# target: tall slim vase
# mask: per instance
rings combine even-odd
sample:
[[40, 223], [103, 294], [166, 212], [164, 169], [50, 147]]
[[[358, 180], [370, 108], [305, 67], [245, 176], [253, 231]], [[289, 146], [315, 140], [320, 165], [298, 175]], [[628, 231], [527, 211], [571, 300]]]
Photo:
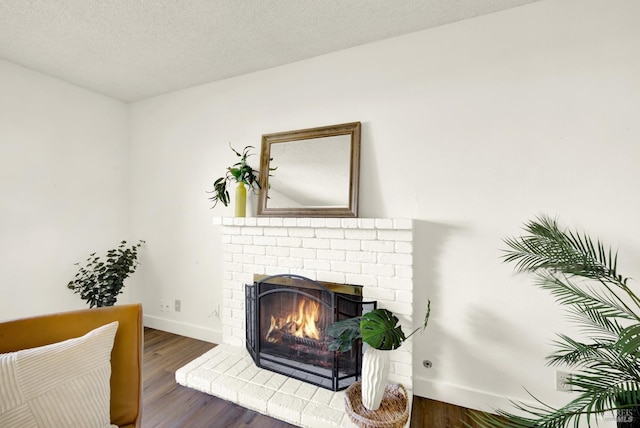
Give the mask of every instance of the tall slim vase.
[[244, 183], [240, 182], [236, 187], [235, 198], [235, 217], [246, 217], [246, 206], [247, 196], [246, 189]]
[[362, 402], [365, 407], [370, 410], [377, 410], [382, 400], [384, 392], [388, 382], [389, 363], [390, 351], [380, 350], [371, 347], [367, 347], [363, 357], [362, 366]]

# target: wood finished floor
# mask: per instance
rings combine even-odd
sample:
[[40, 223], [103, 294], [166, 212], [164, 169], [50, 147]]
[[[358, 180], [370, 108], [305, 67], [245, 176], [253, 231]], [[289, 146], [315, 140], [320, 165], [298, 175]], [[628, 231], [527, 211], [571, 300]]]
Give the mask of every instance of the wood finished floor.
[[[266, 416], [234, 404], [195, 390], [178, 385], [175, 381], [175, 371], [215, 346], [214, 344], [153, 329], [145, 328], [144, 344], [143, 399], [142, 428], [295, 428], [295, 426]], [[414, 398], [411, 428], [462, 428], [465, 422], [474, 427], [467, 415], [467, 409], [419, 397]]]

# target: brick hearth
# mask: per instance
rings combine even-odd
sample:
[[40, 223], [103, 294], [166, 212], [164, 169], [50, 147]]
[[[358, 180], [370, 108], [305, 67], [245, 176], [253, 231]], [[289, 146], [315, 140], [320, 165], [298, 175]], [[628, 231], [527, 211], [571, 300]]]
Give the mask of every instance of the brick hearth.
[[334, 392], [257, 367], [245, 349], [237, 346], [222, 344], [176, 371], [176, 379], [179, 384], [207, 393], [261, 413], [301, 427], [316, 428], [336, 427], [347, 428], [356, 428], [344, 412], [344, 391]]

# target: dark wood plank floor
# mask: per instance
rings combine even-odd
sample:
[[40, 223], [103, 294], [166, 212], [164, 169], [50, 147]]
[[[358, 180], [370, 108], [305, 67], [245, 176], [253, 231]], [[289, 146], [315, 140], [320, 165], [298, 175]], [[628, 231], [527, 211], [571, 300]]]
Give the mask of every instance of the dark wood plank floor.
[[[213, 344], [153, 329], [145, 328], [143, 408], [142, 427], [149, 428], [294, 428], [293, 425], [265, 416], [234, 404], [195, 390], [178, 385], [175, 381], [175, 371], [215, 346]], [[462, 428], [464, 421], [474, 426], [468, 418], [466, 409], [443, 403], [414, 396], [411, 428]]]

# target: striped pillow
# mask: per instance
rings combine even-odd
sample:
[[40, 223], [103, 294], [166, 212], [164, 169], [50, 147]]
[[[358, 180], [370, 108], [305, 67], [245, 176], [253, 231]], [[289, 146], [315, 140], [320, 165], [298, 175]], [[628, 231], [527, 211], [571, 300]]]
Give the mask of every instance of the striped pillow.
[[110, 424], [110, 401], [111, 351], [119, 322], [113, 322], [91, 331], [84, 336], [45, 346], [10, 353], [0, 354], [0, 427], [8, 428], [41, 427], [60, 427], [95, 428], [116, 427]]

